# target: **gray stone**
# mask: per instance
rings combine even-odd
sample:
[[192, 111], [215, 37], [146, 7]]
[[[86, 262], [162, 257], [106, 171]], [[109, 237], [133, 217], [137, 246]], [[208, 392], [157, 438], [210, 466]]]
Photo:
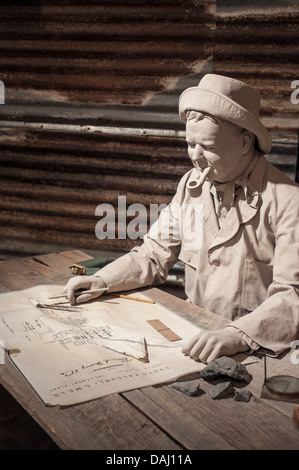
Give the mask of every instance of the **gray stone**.
[[241, 402], [249, 402], [250, 399], [252, 395], [251, 391], [247, 389], [236, 389], [235, 391], [234, 400]]
[[223, 377], [228, 377], [232, 379], [245, 382], [247, 384], [252, 380], [252, 376], [248, 372], [244, 365], [236, 361], [230, 357], [223, 356], [214, 360], [203, 369], [199, 376], [205, 380], [214, 380]]
[[183, 382], [176, 382], [171, 385], [172, 388], [177, 390], [189, 396], [194, 396], [198, 394], [199, 390], [199, 386], [198, 382], [194, 381], [187, 381]]
[[232, 382], [223, 382], [216, 385], [212, 386], [208, 392], [211, 398], [214, 399], [219, 399], [225, 397], [234, 393], [234, 389], [231, 383]]

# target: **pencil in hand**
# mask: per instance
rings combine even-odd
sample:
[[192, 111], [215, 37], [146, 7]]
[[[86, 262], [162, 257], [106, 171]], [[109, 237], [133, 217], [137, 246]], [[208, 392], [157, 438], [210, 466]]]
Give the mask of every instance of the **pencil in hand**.
[[[111, 293], [112, 296], [126, 299], [131, 300], [155, 304], [155, 301], [127, 295], [115, 293]], [[77, 297], [84, 294], [92, 294], [101, 293], [108, 290], [108, 288], [104, 288], [102, 289], [96, 289], [92, 290], [82, 291], [79, 293], [75, 293], [75, 297]], [[55, 299], [63, 297], [67, 297], [67, 295], [65, 294], [64, 294], [56, 296], [50, 297], [50, 299]]]

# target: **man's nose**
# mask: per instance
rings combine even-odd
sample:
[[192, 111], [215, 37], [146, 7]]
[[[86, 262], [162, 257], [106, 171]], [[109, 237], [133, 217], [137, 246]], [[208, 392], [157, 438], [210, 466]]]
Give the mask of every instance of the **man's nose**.
[[198, 144], [197, 143], [194, 149], [194, 151], [192, 155], [192, 161], [196, 161], [202, 158], [203, 152], [203, 151], [202, 147]]

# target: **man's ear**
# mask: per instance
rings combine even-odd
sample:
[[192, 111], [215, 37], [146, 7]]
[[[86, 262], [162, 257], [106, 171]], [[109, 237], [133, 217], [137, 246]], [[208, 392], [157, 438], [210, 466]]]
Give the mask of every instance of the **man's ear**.
[[248, 153], [253, 147], [254, 145], [255, 137], [251, 131], [245, 130], [242, 134], [241, 136], [244, 155]]

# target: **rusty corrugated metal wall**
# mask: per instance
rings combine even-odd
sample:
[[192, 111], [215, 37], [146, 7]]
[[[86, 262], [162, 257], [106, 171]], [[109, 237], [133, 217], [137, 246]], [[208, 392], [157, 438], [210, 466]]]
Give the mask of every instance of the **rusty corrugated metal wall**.
[[24, 253], [37, 253], [61, 248], [76, 247], [95, 250], [106, 249], [128, 250], [135, 242], [128, 240], [98, 240], [95, 235], [95, 210], [98, 204], [107, 202], [117, 207], [117, 195], [126, 195], [128, 203], [161, 204], [169, 201], [182, 174], [190, 168], [184, 140], [184, 129], [177, 116], [177, 97], [184, 88], [197, 84], [203, 73], [210, 72], [221, 73], [239, 78], [258, 87], [263, 94], [262, 119], [274, 137], [273, 151], [268, 157], [294, 178], [297, 153], [298, 108], [290, 102], [291, 82], [298, 77], [298, 15], [295, 1], [276, 2], [276, 8], [265, 2], [242, 2], [242, 7], [236, 7], [229, 0], [178, 1], [174, 4], [164, 0], [150, 2], [126, 0], [82, 2], [62, 1], [54, 5], [40, 0], [25, 3], [2, 1], [0, 8], [0, 78], [5, 84], [6, 104], [0, 106], [0, 158], [1, 178], [0, 249], [3, 258], [13, 251]]
[[279, 0], [273, 1], [267, 0], [257, 1], [244, 0], [240, 2], [235, 2], [228, 0], [218, 0], [218, 5], [216, 19], [216, 26], [213, 69], [215, 73], [232, 76], [256, 87], [262, 92], [262, 106], [261, 115], [264, 125], [271, 129], [273, 138], [296, 141], [298, 126], [298, 108], [291, 101], [291, 82], [299, 78], [299, 13], [297, 0]]

